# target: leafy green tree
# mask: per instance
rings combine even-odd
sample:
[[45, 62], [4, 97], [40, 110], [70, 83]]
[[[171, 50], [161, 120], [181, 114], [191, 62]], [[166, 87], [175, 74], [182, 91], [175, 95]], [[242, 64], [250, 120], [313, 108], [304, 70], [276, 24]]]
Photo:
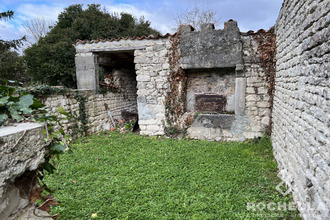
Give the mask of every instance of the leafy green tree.
[[[19, 49], [17, 48], [23, 44], [21, 43], [25, 40], [25, 36], [22, 39], [7, 41], [0, 39], [0, 79], [4, 79], [20, 81], [27, 81], [28, 79], [27, 75], [26, 74], [26, 66], [23, 59], [16, 51], [12, 51], [11, 49]], [[12, 19], [14, 15], [14, 11], [8, 11], [6, 12], [0, 12], [0, 20], [5, 20]]]
[[143, 19], [137, 20], [131, 15], [126, 13], [116, 14], [110, 14], [99, 5], [95, 4], [88, 5], [85, 10], [81, 4], [68, 6], [58, 17], [58, 21], [52, 29], [46, 36], [41, 38], [38, 42], [25, 50], [25, 57], [28, 67], [28, 73], [34, 80], [51, 85], [62, 85], [73, 88], [76, 88], [75, 64], [74, 60], [75, 54], [75, 50], [73, 46], [77, 39], [86, 40], [113, 38], [132, 36], [140, 36], [159, 33], [150, 27], [150, 22]]
[[26, 73], [26, 65], [22, 56], [21, 56], [15, 51], [7, 50], [0, 53], [0, 78], [3, 79], [12, 80], [22, 82], [27, 82], [30, 80], [27, 74]]
[[14, 12], [12, 11], [8, 11], [6, 12], [0, 12], [0, 19], [9, 19], [13, 18]]
[[[5, 41], [1, 39], [0, 40], [0, 52], [2, 52], [10, 49], [11, 48], [18, 49], [18, 48], [22, 43], [22, 42], [25, 38], [24, 36], [22, 39], [9, 41]], [[14, 12], [12, 11], [9, 11], [5, 12], [0, 12], [0, 20], [8, 20], [13, 18], [14, 14]]]

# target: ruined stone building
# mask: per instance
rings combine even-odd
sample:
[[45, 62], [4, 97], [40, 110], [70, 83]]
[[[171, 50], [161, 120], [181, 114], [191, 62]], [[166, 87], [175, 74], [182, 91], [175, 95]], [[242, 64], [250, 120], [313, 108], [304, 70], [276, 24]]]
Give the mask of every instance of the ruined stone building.
[[[225, 23], [225, 29], [216, 30], [212, 24], [206, 24], [201, 27], [201, 31], [196, 31], [190, 26], [181, 26], [178, 32], [172, 35], [120, 39], [87, 41], [79, 41], [76, 45], [76, 58], [78, 89], [83, 90], [99, 90], [99, 68], [108, 73], [107, 77], [115, 81], [129, 101], [122, 111], [128, 111], [138, 114], [138, 122], [141, 134], [150, 135], [163, 135], [170, 130], [181, 131], [187, 130], [188, 135], [193, 138], [212, 140], [243, 140], [260, 136], [269, 129], [271, 100], [270, 95], [272, 88], [270, 70], [260, 62], [261, 56], [270, 55], [270, 62], [274, 67], [273, 57], [275, 38], [272, 32], [259, 31], [258, 33], [241, 33], [236, 22], [231, 20]], [[259, 46], [262, 42], [265, 46]]]
[[120, 98], [111, 99], [110, 107], [121, 106], [115, 110], [117, 117], [121, 117], [122, 112], [130, 112], [137, 115], [141, 135], [162, 135], [169, 133], [185, 132], [191, 138], [221, 141], [237, 140], [241, 141], [261, 136], [266, 133], [271, 133], [275, 157], [279, 166], [281, 177], [292, 190], [293, 197], [304, 219], [328, 219], [330, 215], [330, 87], [329, 71], [330, 2], [326, 0], [285, 0], [274, 28], [264, 31], [241, 33], [235, 20], [226, 21], [223, 29], [217, 29], [211, 24], [206, 24], [201, 27], [201, 31], [196, 31], [190, 26], [183, 26], [173, 35], [125, 38], [105, 40], [79, 41], [75, 44], [78, 89], [97, 92], [99, 88], [99, 71], [105, 72], [110, 84], [121, 88]]
[[[204, 24], [199, 32], [189, 25], [180, 27], [177, 33], [153, 36], [85, 41], [79, 39], [75, 45], [78, 91], [46, 97], [44, 102], [50, 113], [56, 113], [59, 105], [80, 119], [75, 125], [83, 126], [84, 132], [93, 133], [109, 129], [115, 125], [111, 119], [129, 121], [133, 119], [137, 122], [142, 135], [169, 135], [181, 133], [193, 139], [202, 139], [214, 141], [243, 141], [267, 134], [271, 135], [274, 154], [282, 179], [292, 192], [293, 199], [304, 219], [330, 219], [330, 41], [330, 0], [284, 0], [278, 19], [274, 27], [267, 31], [263, 30], [242, 33], [236, 21], [230, 20], [224, 23], [224, 29], [217, 29], [211, 24]], [[2, 162], [4, 169], [0, 170], [0, 219], [5, 219], [13, 213], [18, 213], [28, 205], [29, 201], [20, 197], [18, 188], [14, 184], [14, 180], [28, 170], [34, 170], [44, 161], [46, 143], [42, 144], [42, 124], [23, 124], [13, 128], [9, 128], [0, 135], [0, 142], [6, 143], [2, 148]], [[70, 134], [70, 121], [62, 122]], [[26, 138], [17, 145], [16, 141], [26, 133]], [[12, 151], [10, 146], [16, 146], [17, 151]]]

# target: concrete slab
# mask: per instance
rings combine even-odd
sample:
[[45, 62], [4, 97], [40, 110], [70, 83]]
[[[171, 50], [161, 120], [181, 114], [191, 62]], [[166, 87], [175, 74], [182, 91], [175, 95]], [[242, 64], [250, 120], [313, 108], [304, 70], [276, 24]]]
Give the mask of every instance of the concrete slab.
[[37, 123], [27, 122], [29, 123], [19, 123], [9, 126], [1, 127], [0, 130], [0, 137], [2, 137], [10, 135], [21, 132], [21, 131], [30, 130], [37, 128], [39, 128], [43, 126], [43, 124]]

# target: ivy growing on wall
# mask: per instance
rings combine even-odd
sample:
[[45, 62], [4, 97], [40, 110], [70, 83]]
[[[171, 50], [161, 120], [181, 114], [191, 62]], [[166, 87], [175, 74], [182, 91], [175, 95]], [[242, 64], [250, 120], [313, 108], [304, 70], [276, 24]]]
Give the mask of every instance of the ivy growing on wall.
[[77, 91], [74, 97], [78, 102], [79, 112], [78, 120], [81, 124], [79, 129], [79, 133], [83, 135], [83, 136], [87, 134], [87, 130], [88, 128], [87, 123], [88, 123], [86, 111], [86, 105], [85, 107], [86, 101], [86, 97], [82, 95]]
[[169, 55], [170, 70], [170, 74], [168, 78], [170, 85], [170, 90], [167, 94], [166, 99], [166, 122], [164, 122], [164, 129], [166, 135], [172, 135], [176, 133], [181, 130], [179, 124], [180, 124], [180, 120], [186, 111], [186, 94], [187, 76], [183, 69], [181, 68], [179, 63], [180, 55], [179, 49], [178, 47], [180, 42], [181, 34], [179, 30], [175, 35], [171, 37], [171, 52]]
[[50, 95], [62, 95], [66, 94], [70, 91], [68, 88], [62, 87], [57, 87], [45, 85], [40, 85], [38, 86], [29, 87], [19, 88], [21, 87], [17, 88], [17, 90], [18, 92], [27, 93], [34, 95], [36, 97], [42, 97]]
[[274, 32], [274, 28], [272, 27], [267, 31], [263, 30], [259, 30], [258, 32], [252, 34], [254, 38], [258, 43], [258, 48], [257, 48], [259, 56], [260, 65], [264, 70], [266, 74], [266, 80], [268, 84], [268, 91], [270, 107], [270, 120], [268, 129], [267, 133], [270, 135], [272, 131], [272, 115], [273, 103], [275, 88], [276, 65], [276, 61], [275, 57], [276, 53], [276, 36]]

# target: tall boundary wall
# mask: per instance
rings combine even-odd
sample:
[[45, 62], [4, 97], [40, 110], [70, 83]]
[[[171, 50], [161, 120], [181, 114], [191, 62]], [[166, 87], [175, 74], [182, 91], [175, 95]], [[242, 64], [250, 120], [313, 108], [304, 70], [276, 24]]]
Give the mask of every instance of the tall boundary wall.
[[273, 126], [272, 139], [275, 159], [277, 160], [281, 177], [291, 189], [294, 200], [301, 214], [304, 219], [329, 219], [330, 213], [330, 87], [330, 67], [329, 63], [330, 57], [330, 14], [330, 0], [285, 0], [275, 27], [277, 42], [275, 94], [273, 112]]

